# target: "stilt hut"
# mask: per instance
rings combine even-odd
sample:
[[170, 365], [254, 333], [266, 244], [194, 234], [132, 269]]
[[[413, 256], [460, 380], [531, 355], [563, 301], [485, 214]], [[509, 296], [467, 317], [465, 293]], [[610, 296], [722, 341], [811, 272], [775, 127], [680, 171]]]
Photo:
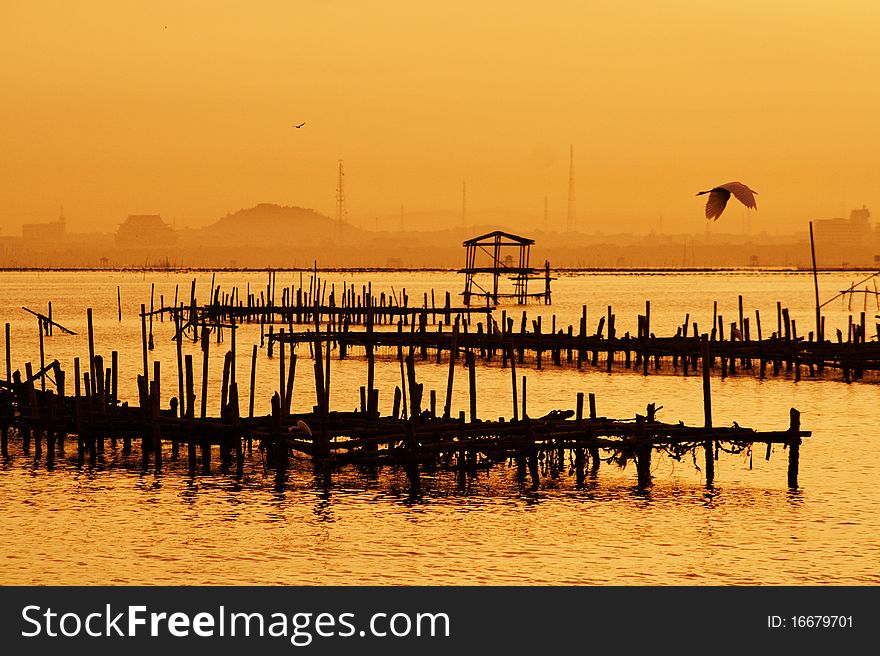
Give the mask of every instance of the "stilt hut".
[[[497, 304], [500, 298], [513, 298], [517, 304], [526, 304], [529, 299], [542, 300], [547, 304], [551, 302], [549, 262], [545, 262], [543, 274], [529, 264], [530, 248], [534, 240], [501, 231], [494, 231], [462, 242], [467, 252], [465, 267], [458, 272], [465, 274], [465, 287], [462, 293], [465, 306], [471, 306], [475, 298], [484, 299], [486, 304]], [[529, 281], [544, 281], [544, 290], [529, 292]], [[500, 285], [502, 277], [507, 278], [512, 284], [512, 290], [508, 287], [504, 288]]]

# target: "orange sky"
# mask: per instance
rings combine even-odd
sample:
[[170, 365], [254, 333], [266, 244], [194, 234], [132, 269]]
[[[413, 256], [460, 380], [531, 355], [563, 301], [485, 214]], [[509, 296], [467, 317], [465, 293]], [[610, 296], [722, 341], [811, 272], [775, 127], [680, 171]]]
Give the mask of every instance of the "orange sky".
[[[584, 232], [645, 232], [662, 224], [663, 231], [704, 232], [703, 202], [694, 192], [731, 180], [742, 180], [760, 193], [752, 228], [786, 232], [866, 203], [880, 218], [880, 85], [876, 84], [880, 61], [880, 3], [743, 0], [733, 3], [643, 0], [516, 2], [302, 0], [298, 2], [3, 2], [0, 6], [0, 235], [20, 234], [20, 223], [54, 219], [63, 205], [71, 230], [111, 230], [130, 213], [157, 213], [181, 226], [203, 225], [230, 211], [264, 202], [300, 205], [333, 215], [337, 159], [344, 159], [350, 220], [372, 227], [374, 218], [432, 209], [460, 213], [462, 181], [467, 181], [469, 212], [503, 208], [532, 214], [542, 225], [544, 197], [548, 196], [551, 227], [564, 227], [568, 179], [568, 147], [574, 143], [578, 226]], [[745, 209], [731, 205], [721, 219], [731, 231], [741, 231]]]

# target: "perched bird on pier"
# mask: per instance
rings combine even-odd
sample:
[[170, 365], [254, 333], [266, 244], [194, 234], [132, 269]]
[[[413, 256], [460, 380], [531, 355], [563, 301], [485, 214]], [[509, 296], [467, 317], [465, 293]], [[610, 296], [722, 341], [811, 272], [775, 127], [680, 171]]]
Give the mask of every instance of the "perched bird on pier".
[[309, 426], [302, 420], [298, 420], [295, 426], [291, 426], [287, 429], [289, 433], [299, 433], [310, 437], [312, 436], [312, 432]]
[[732, 194], [749, 209], [756, 209], [756, 201], [754, 197], [757, 193], [741, 182], [734, 181], [718, 186], [706, 191], [697, 192], [697, 196], [705, 194], [709, 194], [705, 211], [707, 220], [711, 218], [717, 221], [724, 210], [729, 199]]

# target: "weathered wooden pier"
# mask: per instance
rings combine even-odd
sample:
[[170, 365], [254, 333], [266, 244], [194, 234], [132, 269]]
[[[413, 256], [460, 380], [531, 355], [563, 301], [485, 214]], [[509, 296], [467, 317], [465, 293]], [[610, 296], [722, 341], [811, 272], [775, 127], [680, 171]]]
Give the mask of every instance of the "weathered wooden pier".
[[[381, 349], [415, 349], [425, 361], [431, 352], [438, 362], [451, 352], [476, 352], [483, 361], [499, 360], [504, 367], [513, 356], [520, 365], [541, 368], [546, 365], [603, 368], [607, 371], [636, 370], [646, 374], [662, 371], [686, 375], [700, 368], [702, 335], [707, 335], [712, 344], [710, 370], [724, 377], [745, 373], [758, 376], [825, 377], [832, 371], [847, 382], [863, 380], [865, 373], [880, 371], [880, 324], [875, 325], [872, 337], [864, 310], [857, 322], [850, 317], [846, 333], [838, 329], [835, 340], [825, 338], [825, 318], [817, 314], [817, 329], [802, 335], [788, 309], [777, 303], [775, 329], [767, 336], [757, 309], [752, 317], [745, 316], [740, 295], [738, 320], [727, 323], [714, 306], [712, 326], [703, 333], [688, 313], [673, 335], [656, 335], [651, 329], [651, 304], [647, 301], [644, 314], [637, 315], [637, 331], [619, 333], [617, 316], [610, 305], [601, 314], [594, 329], [588, 329], [587, 305], [583, 305], [579, 325], [558, 326], [555, 314], [546, 326], [541, 315], [531, 319], [524, 310], [518, 320], [494, 307], [453, 307], [448, 291], [438, 305], [434, 291], [423, 293], [421, 304], [411, 304], [405, 289], [390, 294], [373, 294], [372, 285], [344, 285], [340, 292], [313, 274], [307, 286], [283, 288], [280, 303], [275, 305], [274, 273], [270, 273], [267, 288], [258, 295], [248, 289], [245, 301], [238, 297], [237, 287], [225, 293], [211, 282], [211, 304], [198, 304], [193, 280], [189, 304], [178, 302], [177, 294], [173, 305], [154, 307], [152, 295], [150, 311], [142, 307], [142, 315], [149, 319], [148, 342], [153, 345], [153, 317], [168, 318], [178, 326], [175, 338], [182, 333], [198, 342], [201, 329], [216, 333], [219, 342], [224, 329], [240, 324], [259, 323], [261, 327], [261, 347], [267, 345], [271, 357], [277, 343], [297, 344], [314, 342], [316, 322], [326, 332], [342, 358], [360, 349], [369, 357]], [[310, 326], [308, 330], [296, 331], [295, 326]]]
[[[478, 418], [474, 356], [468, 356], [470, 412], [451, 417], [451, 375], [443, 413], [438, 410], [436, 393], [425, 394], [424, 385], [417, 382], [414, 351], [402, 360], [402, 386], [395, 389], [393, 413], [383, 417], [377, 412], [379, 394], [369, 373], [358, 412], [330, 411], [330, 335], [317, 331], [314, 342], [315, 404], [310, 413], [290, 413], [295, 357], [287, 370], [281, 349], [279, 390], [271, 398], [272, 415], [253, 416], [254, 380], [252, 367], [248, 415], [243, 417], [233, 366], [234, 348], [225, 355], [219, 417], [207, 416], [208, 331], [201, 331], [205, 355], [202, 372], [201, 404], [197, 404], [192, 356], [178, 353], [177, 366], [180, 394], [161, 407], [161, 362], [149, 369], [145, 311], [142, 315], [144, 374], [138, 376], [139, 403], [136, 407], [118, 399], [118, 355], [113, 351], [108, 368], [95, 352], [90, 309], [88, 370], [74, 359], [73, 394], [69, 393], [67, 374], [56, 360], [35, 372], [28, 361], [24, 371], [12, 371], [8, 323], [6, 329], [6, 381], [0, 381], [0, 438], [3, 458], [9, 456], [9, 439], [20, 439], [23, 453], [44, 459], [49, 467], [75, 440], [77, 462], [95, 464], [107, 448], [116, 449], [120, 440], [123, 455], [139, 445], [143, 467], [162, 471], [164, 459], [179, 460], [185, 446], [188, 469], [193, 473], [211, 471], [213, 454], [216, 450], [222, 471], [243, 476], [245, 455], [256, 445], [275, 474], [275, 486], [284, 488], [292, 453], [311, 458], [324, 484], [330, 485], [334, 468], [348, 464], [402, 466], [414, 490], [419, 489], [421, 470], [454, 469], [464, 476], [478, 468], [511, 463], [519, 479], [538, 489], [542, 474], [555, 478], [572, 473], [580, 486], [588, 475], [596, 476], [603, 461], [621, 466], [634, 462], [638, 487], [651, 485], [651, 463], [654, 452], [664, 452], [677, 459], [700, 452], [707, 484], [712, 485], [719, 450], [750, 453], [755, 445], [765, 445], [768, 459], [774, 444], [788, 449], [788, 485], [797, 487], [800, 442], [811, 433], [800, 429], [800, 413], [792, 408], [787, 429], [777, 431], [757, 431], [739, 426], [713, 427], [708, 367], [703, 365], [705, 425], [694, 427], [658, 422], [654, 403], [647, 406], [645, 414], [621, 421], [597, 415], [595, 397], [589, 394], [588, 415], [584, 411], [585, 394], [577, 393], [574, 410], [556, 411], [535, 419], [527, 413], [527, 379], [523, 377], [520, 397], [515, 373], [512, 366], [513, 418], [487, 422]], [[37, 389], [50, 372], [54, 374], [54, 389]], [[709, 343], [703, 339], [704, 364]]]
[[[860, 324], [850, 323], [847, 339], [838, 330], [837, 341], [815, 340], [812, 332], [805, 338], [797, 334], [797, 326], [785, 308], [778, 306], [778, 330], [768, 337], [762, 337], [760, 315], [756, 312], [758, 337], [752, 340], [748, 318], [740, 317], [740, 327], [732, 321], [726, 334], [723, 317], [717, 315], [710, 333], [700, 334], [696, 321], [689, 325], [688, 318], [671, 336], [659, 336], [650, 331], [650, 302], [644, 315], [638, 315], [638, 333], [618, 335], [615, 327], [616, 317], [610, 305], [593, 332], [587, 332], [587, 307], [583, 306], [579, 328], [558, 329], [553, 316], [551, 327], [543, 328], [541, 316], [529, 321], [526, 311], [522, 313], [519, 330], [515, 330], [514, 319], [502, 310], [500, 326], [488, 313], [485, 324], [478, 322], [475, 330], [467, 315], [457, 319], [452, 325], [440, 323], [430, 330], [426, 311], [422, 311], [408, 329], [399, 321], [396, 330], [374, 330], [368, 319], [366, 330], [351, 330], [347, 324], [328, 324], [329, 336], [342, 359], [359, 348], [370, 357], [378, 348], [402, 351], [414, 349], [424, 361], [433, 356], [438, 363], [451, 353], [453, 361], [462, 353], [476, 352], [483, 361], [497, 360], [505, 367], [512, 361], [540, 369], [545, 365], [603, 368], [609, 373], [620, 368], [641, 371], [644, 375], [664, 369], [685, 375], [701, 370], [702, 343], [705, 338], [711, 343], [709, 368], [725, 377], [745, 372], [764, 378], [768, 375], [790, 375], [798, 382], [804, 374], [810, 377], [822, 376], [829, 370], [838, 371], [846, 382], [862, 380], [866, 372], [880, 372], [880, 341], [867, 341], [864, 312]], [[270, 354], [275, 343], [310, 344], [316, 339], [312, 330], [295, 332], [290, 325], [287, 330], [267, 333]]]

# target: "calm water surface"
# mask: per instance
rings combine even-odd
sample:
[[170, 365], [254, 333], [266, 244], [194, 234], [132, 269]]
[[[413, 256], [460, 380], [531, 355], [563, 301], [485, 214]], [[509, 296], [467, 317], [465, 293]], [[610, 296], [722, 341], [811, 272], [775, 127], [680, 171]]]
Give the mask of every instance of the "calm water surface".
[[[712, 382], [714, 424], [784, 430], [791, 406], [802, 410], [802, 428], [813, 431], [801, 451], [800, 490], [786, 488], [786, 454], [778, 447], [767, 462], [763, 453], [723, 455], [716, 466], [716, 487], [708, 492], [693, 461], [654, 457], [652, 489], [637, 491], [634, 470], [605, 465], [584, 489], [575, 489], [573, 475], [543, 479], [539, 492], [524, 491], [505, 466], [464, 481], [445, 471], [424, 479], [421, 496], [412, 497], [402, 471], [342, 469], [328, 491], [315, 484], [308, 461], [294, 463], [287, 490], [277, 493], [256, 451], [249, 460], [243, 481], [221, 474], [192, 477], [173, 463], [160, 475], [141, 471], [137, 452], [130, 458], [110, 448], [95, 468], [78, 468], [67, 453], [52, 469], [15, 449], [1, 465], [0, 584], [862, 584], [880, 584], [880, 472], [877, 451], [880, 387], [872, 381], [849, 386], [836, 380], [759, 380], [747, 374]], [[96, 350], [108, 363], [112, 349], [120, 352], [120, 396], [136, 399], [135, 375], [141, 370], [139, 306], [149, 302], [151, 282], [157, 298], [188, 297], [191, 278], [198, 278], [197, 297], [208, 296], [210, 273], [0, 273], [0, 320], [11, 323], [13, 368], [39, 362], [36, 319], [19, 308], [24, 305], [44, 312], [50, 299], [55, 319], [79, 334], [45, 338], [47, 362], [56, 358], [72, 373], [74, 356], [87, 360], [86, 307], [94, 308]], [[750, 318], [759, 309], [766, 334], [775, 330], [777, 300], [790, 309], [801, 335], [813, 328], [813, 278], [801, 273], [565, 274], [554, 284], [554, 305], [528, 307], [544, 314], [544, 325], [576, 323], [586, 303], [590, 330], [613, 305], [619, 333], [632, 330], [650, 298], [654, 333], [672, 335], [687, 315], [705, 331], [711, 326], [714, 300], [727, 325], [737, 319], [739, 293]], [[527, 368], [530, 416], [573, 406], [577, 391], [596, 393], [600, 415], [631, 418], [651, 401], [663, 406], [658, 419], [696, 424], [703, 420], [700, 379], [549, 367], [540, 372]], [[373, 282], [373, 289], [420, 299], [426, 290], [460, 292], [456, 273], [330, 274], [325, 277], [337, 286]], [[493, 364], [478, 369], [479, 416], [486, 418], [511, 415], [509, 371]], [[331, 403], [335, 409], [354, 409], [367, 372], [364, 360], [333, 361]], [[178, 391], [172, 324], [155, 321], [153, 358], [162, 360], [163, 404]], [[256, 413], [265, 415], [278, 378], [278, 362], [259, 350]], [[310, 408], [314, 401], [308, 349], [299, 348], [293, 410]], [[401, 372], [391, 357], [376, 364], [381, 409], [387, 413]], [[237, 375], [242, 384], [250, 378], [250, 348], [259, 342], [259, 328], [245, 325], [238, 333]], [[212, 344], [208, 408], [216, 412], [226, 344]], [[265, 289], [265, 273], [220, 272], [216, 281], [225, 288]], [[419, 364], [418, 379], [444, 399], [447, 364]], [[866, 309], [871, 325], [877, 308], [853, 307], [836, 301], [825, 308], [829, 328], [846, 327], [849, 315]], [[858, 279], [860, 274], [821, 274], [823, 301]], [[459, 368], [452, 410], [467, 409], [466, 379]], [[299, 273], [277, 273], [278, 288], [299, 282]], [[122, 290], [123, 321], [117, 321], [116, 285]], [[200, 362], [199, 346], [187, 343], [184, 350]], [[522, 308], [505, 308], [517, 318]]]

